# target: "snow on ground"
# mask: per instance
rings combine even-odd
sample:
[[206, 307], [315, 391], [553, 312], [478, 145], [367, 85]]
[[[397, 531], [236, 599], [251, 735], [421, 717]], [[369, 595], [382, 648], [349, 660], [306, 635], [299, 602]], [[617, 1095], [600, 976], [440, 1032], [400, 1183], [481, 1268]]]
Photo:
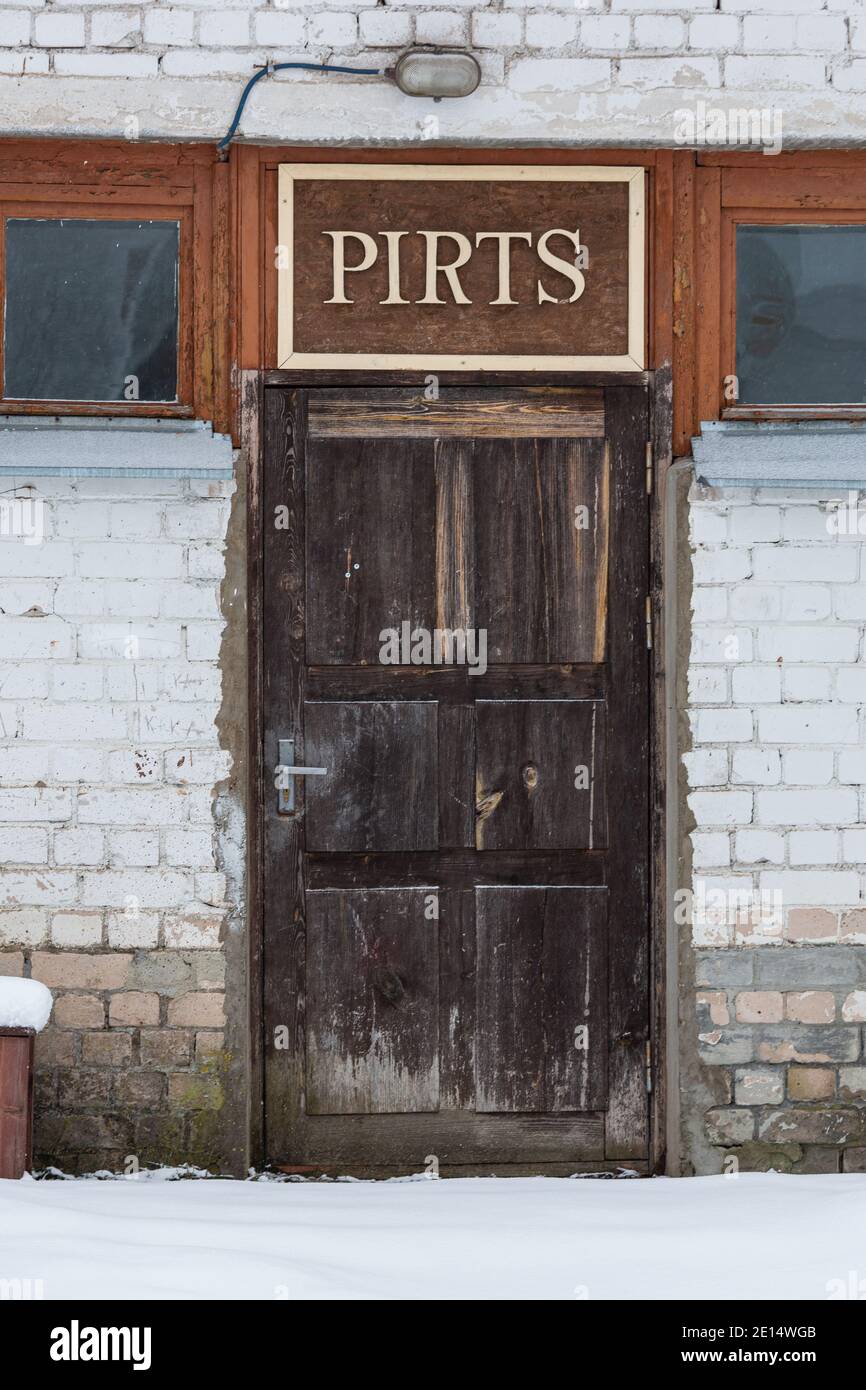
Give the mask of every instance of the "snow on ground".
[[866, 1175], [798, 1176], [762, 1174], [670, 1180], [457, 1179], [375, 1182], [163, 1181], [157, 1173], [130, 1179], [0, 1182], [0, 1279], [41, 1280], [45, 1299], [759, 1299], [827, 1299], [848, 1288], [847, 1297], [866, 1297]]

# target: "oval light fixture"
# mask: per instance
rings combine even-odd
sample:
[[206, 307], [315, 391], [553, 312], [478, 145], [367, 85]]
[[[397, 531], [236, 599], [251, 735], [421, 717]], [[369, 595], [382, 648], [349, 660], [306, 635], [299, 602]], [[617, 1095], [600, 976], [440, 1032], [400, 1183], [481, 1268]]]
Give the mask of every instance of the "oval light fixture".
[[405, 95], [437, 99], [469, 96], [479, 85], [481, 74], [479, 63], [471, 53], [453, 50], [409, 49], [400, 56], [393, 71], [394, 81]]

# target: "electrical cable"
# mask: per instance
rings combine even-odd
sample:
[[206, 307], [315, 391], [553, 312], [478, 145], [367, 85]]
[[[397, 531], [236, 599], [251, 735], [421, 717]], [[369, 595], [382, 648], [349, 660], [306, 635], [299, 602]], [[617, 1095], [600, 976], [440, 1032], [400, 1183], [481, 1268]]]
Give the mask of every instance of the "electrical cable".
[[254, 86], [263, 78], [281, 70], [296, 69], [327, 73], [337, 73], [354, 75], [385, 76], [388, 70], [380, 68], [363, 68], [326, 64], [316, 64], [298, 61], [292, 62], [269, 63], [259, 71], [248, 81], [242, 93], [233, 119], [225, 136], [216, 147], [218, 152], [223, 158], [236, 132], [248, 98]]

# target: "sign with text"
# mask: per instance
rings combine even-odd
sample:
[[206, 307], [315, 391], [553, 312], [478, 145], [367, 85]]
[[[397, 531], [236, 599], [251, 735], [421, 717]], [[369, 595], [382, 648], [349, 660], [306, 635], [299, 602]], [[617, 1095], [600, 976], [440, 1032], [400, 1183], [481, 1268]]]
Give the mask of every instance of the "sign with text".
[[453, 166], [292, 164], [279, 166], [278, 367], [447, 370], [635, 371], [644, 368], [644, 170], [632, 167]]

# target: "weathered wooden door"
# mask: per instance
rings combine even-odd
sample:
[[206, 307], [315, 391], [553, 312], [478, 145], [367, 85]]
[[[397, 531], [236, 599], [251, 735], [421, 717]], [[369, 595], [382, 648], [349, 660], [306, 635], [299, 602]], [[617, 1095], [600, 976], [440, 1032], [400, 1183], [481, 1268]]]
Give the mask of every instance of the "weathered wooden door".
[[[264, 485], [264, 929], [266, 1152], [272, 1164], [360, 1172], [453, 1169], [571, 1171], [647, 1157], [648, 919], [648, 508], [645, 484], [646, 392], [637, 386], [502, 388], [443, 388], [435, 401], [416, 388], [267, 389]], [[277, 779], [273, 770], [292, 764], [326, 771]]]

